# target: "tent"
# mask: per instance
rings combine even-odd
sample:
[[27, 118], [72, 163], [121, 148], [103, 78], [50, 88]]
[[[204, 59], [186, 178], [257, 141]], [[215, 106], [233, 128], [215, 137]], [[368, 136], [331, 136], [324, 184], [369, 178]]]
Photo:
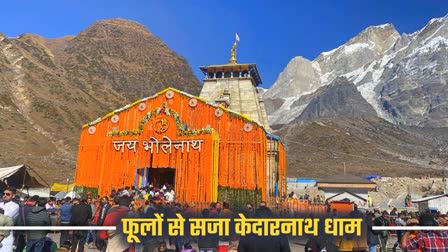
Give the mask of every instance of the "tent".
[[51, 196], [55, 198], [58, 200], [64, 199], [66, 194], [68, 193], [61, 191], [60, 191], [55, 194]]
[[58, 192], [62, 191], [67, 193], [73, 191], [75, 186], [75, 183], [67, 184], [69, 183], [64, 184], [60, 183], [54, 183], [51, 188], [51, 191], [55, 191]]
[[[16, 188], [17, 189], [24, 194], [33, 195], [38, 195], [44, 197], [50, 197], [50, 186], [33, 170], [29, 167], [25, 165], [16, 166], [0, 168], [0, 188], [4, 189], [8, 187]], [[30, 172], [33, 172], [39, 179], [31, 175]]]
[[376, 179], [377, 178], [381, 178], [381, 175], [377, 174], [369, 174], [371, 175], [367, 175], [365, 178], [368, 180]]

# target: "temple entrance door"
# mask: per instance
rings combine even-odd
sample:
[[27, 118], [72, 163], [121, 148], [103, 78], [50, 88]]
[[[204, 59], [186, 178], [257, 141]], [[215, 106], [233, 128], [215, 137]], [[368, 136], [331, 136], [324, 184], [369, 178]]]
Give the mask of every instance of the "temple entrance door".
[[139, 188], [152, 184], [155, 187], [161, 188], [164, 184], [168, 184], [174, 187], [175, 181], [175, 168], [157, 168], [147, 167], [145, 168], [137, 169], [135, 185], [138, 189]]
[[175, 182], [175, 169], [171, 168], [149, 168], [149, 179], [150, 183], [156, 187], [157, 187], [161, 188], [164, 184], [168, 184], [172, 186], [174, 186]]

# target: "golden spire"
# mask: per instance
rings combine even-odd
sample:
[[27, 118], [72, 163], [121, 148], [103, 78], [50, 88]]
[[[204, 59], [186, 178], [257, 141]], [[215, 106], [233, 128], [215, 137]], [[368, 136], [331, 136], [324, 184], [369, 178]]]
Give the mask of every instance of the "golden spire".
[[233, 44], [231, 51], [231, 56], [229, 60], [229, 64], [237, 64], [236, 53], [237, 42], [235, 41]]
[[236, 52], [237, 42], [241, 41], [240, 40], [240, 39], [237, 33], [235, 35], [235, 42], [233, 44], [231, 51], [231, 56], [229, 60], [229, 64], [237, 64]]

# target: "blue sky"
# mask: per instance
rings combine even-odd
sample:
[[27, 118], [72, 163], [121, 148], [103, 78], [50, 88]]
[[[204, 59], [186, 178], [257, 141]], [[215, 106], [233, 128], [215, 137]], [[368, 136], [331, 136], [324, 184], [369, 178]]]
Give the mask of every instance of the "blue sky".
[[263, 81], [263, 87], [267, 88], [274, 83], [279, 74], [293, 57], [300, 55], [311, 60], [318, 56], [321, 52], [331, 50], [342, 44], [370, 25], [393, 23], [400, 33], [411, 33], [423, 27], [431, 18], [445, 16], [448, 12], [448, 0], [375, 0], [369, 1], [365, 0], [291, 1], [247, 1], [239, 0], [213, 1], [190, 1], [174, 0], [168, 1], [106, 0], [82, 1], [78, 0], [64, 1], [42, 1], [4, 1], [0, 10], [0, 32], [12, 37], [25, 33], [35, 33], [50, 38], [77, 34], [95, 21], [108, 18], [120, 17], [133, 20], [143, 24], [154, 34], [159, 37], [172, 49], [187, 59], [193, 70], [201, 81], [202, 77], [198, 68], [203, 65], [227, 63], [229, 56], [229, 52], [237, 31], [241, 39], [237, 55], [239, 63], [256, 63]]

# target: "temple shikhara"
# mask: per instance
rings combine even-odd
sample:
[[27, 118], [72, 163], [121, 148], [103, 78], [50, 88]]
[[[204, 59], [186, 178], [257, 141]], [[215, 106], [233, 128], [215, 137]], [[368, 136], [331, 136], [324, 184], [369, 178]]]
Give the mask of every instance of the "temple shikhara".
[[240, 64], [236, 61], [236, 41], [232, 47], [230, 61], [226, 64], [199, 67], [205, 75], [203, 88], [199, 98], [170, 87], [152, 96], [136, 101], [83, 126], [80, 140], [75, 182], [77, 186], [97, 188], [100, 195], [108, 195], [112, 190], [129, 186], [143, 187], [150, 184], [157, 186], [167, 183], [174, 186], [177, 202], [209, 202], [221, 200], [245, 203], [263, 200], [269, 201], [286, 195], [286, 162], [284, 148], [279, 138], [271, 133], [263, 100], [257, 89], [262, 82], [256, 64]]

